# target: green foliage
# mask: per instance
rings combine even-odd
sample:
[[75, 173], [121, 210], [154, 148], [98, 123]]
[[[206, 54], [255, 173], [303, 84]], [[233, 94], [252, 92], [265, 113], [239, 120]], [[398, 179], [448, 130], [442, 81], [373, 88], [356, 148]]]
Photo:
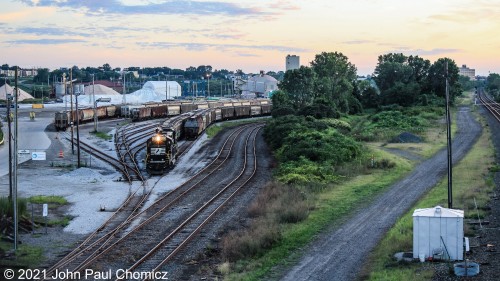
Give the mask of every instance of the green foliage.
[[286, 72], [282, 81], [279, 86], [281, 90], [274, 93], [272, 97], [273, 103], [273, 116], [283, 116], [296, 113], [306, 116], [313, 116], [317, 118], [338, 118], [341, 113], [357, 113], [362, 111], [362, 105], [353, 93], [354, 86], [356, 82], [356, 67], [348, 61], [348, 58], [341, 53], [330, 53], [324, 52], [315, 56], [315, 60], [311, 63], [311, 67], [302, 66], [298, 69], [290, 70]]
[[[316, 82], [316, 73], [309, 67], [302, 66], [298, 69], [290, 70], [285, 73], [283, 81], [279, 84], [279, 88], [288, 94], [288, 99], [295, 109], [299, 109], [307, 105], [311, 105], [315, 96], [314, 90], [314, 86]], [[275, 105], [274, 100], [273, 101], [273, 105]], [[277, 105], [280, 107], [280, 104]]]
[[325, 119], [317, 120], [311, 117], [291, 116], [286, 116], [272, 119], [265, 128], [264, 135], [272, 148], [276, 151], [276, 155], [281, 164], [276, 173], [279, 181], [287, 183], [321, 183], [334, 182], [338, 180], [340, 176], [335, 174], [334, 167], [351, 161], [361, 155], [362, 151], [362, 146], [351, 137], [340, 133], [350, 131], [350, 126], [346, 122], [334, 119]]
[[486, 87], [487, 91], [494, 97], [497, 102], [500, 101], [500, 75], [495, 73], [491, 73], [487, 78], [487, 82]]
[[[0, 197], [0, 217], [3, 217], [4, 215], [8, 217], [13, 217], [13, 205], [11, 201], [6, 197]], [[17, 203], [18, 217], [25, 216], [27, 215], [27, 206], [28, 200], [25, 198], [17, 198]]]
[[[407, 107], [419, 104], [424, 105], [435, 104], [435, 97], [441, 98], [445, 96], [445, 63], [448, 62], [448, 74], [451, 103], [462, 93], [462, 88], [459, 79], [459, 71], [457, 66], [453, 60], [446, 58], [440, 58], [431, 65], [429, 61], [416, 56], [406, 56], [400, 53], [398, 54], [391, 53], [379, 56], [374, 78], [380, 90], [380, 105], [396, 104]], [[372, 92], [361, 98], [364, 106], [368, 108], [375, 108], [377, 101]]]
[[114, 137], [113, 136], [107, 133], [101, 132], [90, 132], [94, 134], [95, 134], [96, 137], [101, 138], [105, 140], [110, 140]]
[[405, 130], [417, 131], [421, 131], [427, 124], [426, 120], [415, 116], [411, 116], [400, 111], [384, 111], [371, 116], [370, 115], [370, 120], [371, 120], [375, 128], [395, 128]]
[[40, 195], [38, 196], [33, 196], [28, 199], [30, 203], [37, 204], [51, 204], [64, 205], [68, 204], [68, 202], [65, 198], [60, 196], [56, 196], [52, 195], [53, 196], [46, 196]]

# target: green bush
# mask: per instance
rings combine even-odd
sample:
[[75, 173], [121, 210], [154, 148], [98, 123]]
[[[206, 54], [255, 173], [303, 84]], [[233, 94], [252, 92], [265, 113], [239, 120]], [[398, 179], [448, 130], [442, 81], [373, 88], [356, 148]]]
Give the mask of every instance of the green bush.
[[[9, 200], [7, 197], [0, 197], [0, 217], [3, 217], [4, 215], [8, 217], [13, 217], [13, 205]], [[17, 198], [18, 217], [27, 215], [27, 206], [28, 200], [25, 198]]]

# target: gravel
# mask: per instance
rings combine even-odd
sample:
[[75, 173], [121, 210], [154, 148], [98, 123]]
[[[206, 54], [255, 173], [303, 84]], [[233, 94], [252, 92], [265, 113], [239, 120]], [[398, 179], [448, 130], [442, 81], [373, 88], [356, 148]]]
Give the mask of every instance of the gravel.
[[[378, 197], [371, 203], [358, 210], [343, 224], [333, 227], [321, 235], [309, 246], [301, 251], [304, 255], [295, 265], [284, 274], [282, 280], [354, 280], [358, 275], [365, 259], [391, 226], [427, 191], [434, 186], [447, 172], [447, 154], [445, 149], [439, 152], [433, 157], [420, 163], [411, 174], [389, 188], [388, 191]], [[481, 132], [481, 127], [472, 117], [469, 108], [463, 107], [457, 111], [457, 120], [458, 130], [453, 141], [453, 159], [454, 163], [460, 160], [474, 144]]]

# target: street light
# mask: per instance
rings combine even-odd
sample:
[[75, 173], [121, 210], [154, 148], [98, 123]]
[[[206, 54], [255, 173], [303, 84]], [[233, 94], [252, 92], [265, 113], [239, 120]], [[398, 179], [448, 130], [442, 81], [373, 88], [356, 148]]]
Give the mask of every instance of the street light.
[[[102, 98], [102, 97], [94, 101], [94, 112], [96, 112], [97, 104], [99, 102], [110, 102], [111, 100], [111, 98]], [[94, 125], [95, 131], [97, 134], [97, 127], [98, 129], [97, 123], [98, 117], [97, 119], [97, 114], [94, 114], [94, 120], [95, 124]]]
[[210, 91], [209, 87], [210, 75], [211, 77], [210, 73], [208, 73], [206, 74], [207, 80], [207, 84], [208, 98], [210, 98]]

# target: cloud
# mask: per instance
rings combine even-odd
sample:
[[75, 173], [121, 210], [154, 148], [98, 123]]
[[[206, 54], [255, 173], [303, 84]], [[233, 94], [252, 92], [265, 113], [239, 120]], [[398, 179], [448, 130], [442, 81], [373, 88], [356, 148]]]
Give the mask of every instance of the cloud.
[[80, 39], [22, 39], [20, 40], [16, 40], [6, 41], [5, 43], [11, 44], [14, 45], [57, 45], [71, 43], [84, 43], [87, 41]]
[[189, 14], [204, 15], [223, 14], [232, 16], [251, 15], [263, 15], [267, 13], [258, 8], [246, 8], [233, 3], [212, 1], [208, 2], [194, 1], [171, 0], [158, 3], [151, 3], [140, 5], [126, 5], [120, 1], [116, 0], [67, 0], [63, 1], [53, 0], [19, 0], [29, 6], [45, 7], [50, 6], [80, 10], [84, 9], [89, 14], [97, 15], [108, 14], [137, 15], [142, 15], [146, 14], [155, 15], [181, 14], [182, 15]]
[[139, 42], [138, 45], [144, 48], [157, 48], [161, 49], [180, 48], [184, 48], [190, 50], [196, 51], [200, 51], [205, 50], [209, 48], [218, 48], [219, 50], [230, 49], [243, 49], [266, 50], [271, 51], [290, 52], [294, 52], [298, 53], [303, 52], [308, 52], [309, 50], [301, 48], [290, 47], [286, 46], [272, 45], [251, 45], [229, 44], [224, 44], [202, 43], [190, 43], [182, 42], [178, 43], [164, 42]]
[[366, 40], [351, 40], [353, 41], [348, 41], [342, 42], [343, 44], [352, 45], [359, 45], [372, 43], [374, 41]]
[[17, 28], [12, 30], [13, 33], [41, 35], [64, 36], [70, 35], [77, 36], [87, 36], [90, 34], [89, 33], [78, 31], [73, 29], [54, 27], [20, 27], [22, 28]]
[[456, 49], [448, 48], [450, 49], [444, 48], [437, 48], [429, 50], [417, 49], [410, 49], [405, 47], [397, 50], [390, 51], [389, 53], [401, 53], [409, 55], [420, 55], [418, 56], [427, 55], [431, 55], [429, 56], [448, 54], [453, 53], [457, 53], [463, 51], [460, 49]]

